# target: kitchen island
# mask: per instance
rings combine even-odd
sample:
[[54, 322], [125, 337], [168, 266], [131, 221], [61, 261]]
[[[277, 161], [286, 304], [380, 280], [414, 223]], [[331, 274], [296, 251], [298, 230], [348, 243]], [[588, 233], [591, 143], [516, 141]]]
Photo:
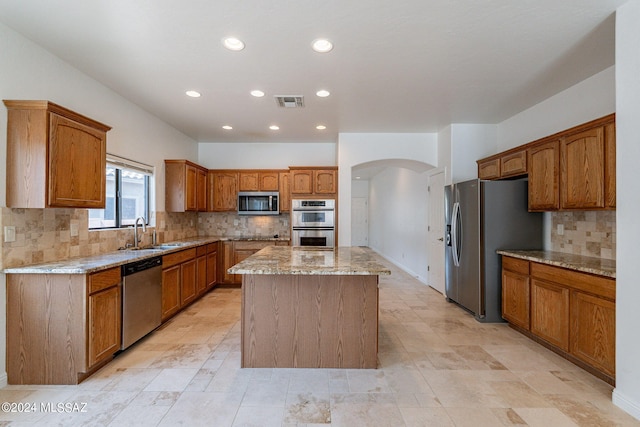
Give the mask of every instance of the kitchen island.
[[229, 273], [242, 274], [241, 337], [242, 367], [261, 368], [377, 368], [378, 324], [378, 275], [390, 275], [390, 270], [381, 264], [377, 255], [371, 249], [359, 247], [320, 248], [314, 247], [272, 247], [265, 248], [229, 269]]

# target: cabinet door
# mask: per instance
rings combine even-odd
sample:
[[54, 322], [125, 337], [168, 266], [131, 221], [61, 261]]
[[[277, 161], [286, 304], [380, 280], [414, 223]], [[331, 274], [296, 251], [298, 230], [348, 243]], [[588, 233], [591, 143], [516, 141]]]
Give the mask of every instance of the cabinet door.
[[525, 150], [520, 151], [502, 156], [500, 160], [500, 177], [502, 178], [518, 176], [527, 174], [527, 151]]
[[213, 211], [237, 211], [238, 174], [234, 172], [215, 172], [209, 172], [209, 187], [210, 194], [208, 206], [208, 210]]
[[[234, 249], [234, 261], [232, 265], [234, 265], [239, 263], [255, 253], [260, 249]], [[233, 283], [242, 283], [242, 275], [240, 274], [233, 275]]]
[[605, 190], [606, 206], [610, 208], [616, 208], [616, 140], [615, 123], [612, 123], [605, 126]]
[[605, 163], [604, 154], [604, 127], [598, 127], [584, 132], [564, 138], [561, 142], [561, 208], [566, 209], [601, 208], [605, 207], [604, 190], [605, 180], [604, 167]]
[[279, 172], [259, 172], [259, 185], [260, 191], [279, 191]]
[[528, 156], [529, 176], [528, 184], [529, 194], [529, 210], [534, 211], [550, 211], [559, 209], [559, 180], [560, 176], [559, 169], [559, 141], [552, 141], [547, 143], [530, 148]]
[[48, 205], [52, 207], [97, 208], [105, 208], [106, 154], [106, 133], [86, 126], [50, 112]]
[[493, 159], [478, 163], [478, 175], [479, 179], [492, 180], [500, 178], [500, 159]]
[[337, 174], [335, 170], [314, 170], [314, 189], [315, 194], [335, 194], [337, 191]]
[[197, 184], [196, 199], [197, 211], [203, 212], [207, 210], [207, 171], [202, 169], [197, 169]]
[[290, 172], [281, 172], [279, 175], [279, 193], [280, 199], [279, 203], [281, 212], [289, 212], [291, 208], [290, 185]]
[[162, 319], [165, 320], [178, 311], [180, 307], [180, 265], [176, 265], [163, 271], [162, 276]]
[[196, 292], [197, 272], [197, 266], [196, 259], [193, 259], [182, 264], [181, 263], [180, 292], [180, 305], [183, 306], [194, 300], [197, 294]]
[[258, 172], [239, 172], [239, 191], [259, 191], [259, 183]]
[[207, 289], [208, 280], [207, 273], [207, 255], [201, 256], [196, 259], [196, 269], [197, 273], [196, 286], [196, 295], [202, 295]]
[[121, 345], [121, 295], [119, 286], [113, 286], [89, 296], [89, 312], [88, 317], [89, 341], [88, 364], [90, 367], [109, 357], [119, 350]]
[[206, 276], [207, 286], [206, 284], [207, 289], [211, 289], [216, 285], [217, 281], [217, 252], [209, 252], [206, 257]]
[[502, 317], [511, 323], [524, 329], [529, 330], [530, 326], [530, 283], [529, 276], [502, 269]]
[[291, 194], [313, 194], [313, 170], [294, 170], [290, 172], [291, 179], [290, 183], [291, 187]]
[[198, 177], [198, 169], [190, 165], [186, 165], [185, 174], [185, 189], [184, 189], [186, 197], [185, 206], [185, 210], [190, 211], [196, 211], [198, 207], [197, 202], [197, 197], [198, 191], [197, 187]]
[[235, 279], [235, 275], [230, 274], [227, 270], [235, 264], [234, 259], [234, 255], [233, 242], [229, 241], [225, 241], [222, 245], [222, 249], [221, 260], [222, 270], [220, 273], [220, 281], [223, 283], [233, 283]]
[[571, 354], [612, 376], [615, 376], [615, 303], [607, 300], [576, 291], [571, 292], [571, 309], [572, 319], [570, 340], [571, 344]]
[[531, 321], [530, 328], [531, 332], [550, 343], [555, 345], [565, 351], [569, 350], [569, 289], [533, 278], [531, 281]]

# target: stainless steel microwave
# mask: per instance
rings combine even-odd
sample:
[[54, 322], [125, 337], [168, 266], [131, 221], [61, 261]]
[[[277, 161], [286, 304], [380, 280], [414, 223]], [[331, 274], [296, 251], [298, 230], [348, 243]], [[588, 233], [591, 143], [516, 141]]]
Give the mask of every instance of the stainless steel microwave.
[[238, 214], [243, 215], [279, 215], [279, 192], [238, 192]]

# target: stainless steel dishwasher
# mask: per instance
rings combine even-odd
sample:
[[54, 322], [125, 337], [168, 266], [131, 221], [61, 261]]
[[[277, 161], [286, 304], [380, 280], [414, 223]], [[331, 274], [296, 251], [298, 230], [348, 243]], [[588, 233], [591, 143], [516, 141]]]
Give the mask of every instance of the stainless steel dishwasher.
[[122, 266], [122, 350], [127, 348], [156, 328], [161, 325], [162, 299], [162, 257], [155, 257], [131, 263]]

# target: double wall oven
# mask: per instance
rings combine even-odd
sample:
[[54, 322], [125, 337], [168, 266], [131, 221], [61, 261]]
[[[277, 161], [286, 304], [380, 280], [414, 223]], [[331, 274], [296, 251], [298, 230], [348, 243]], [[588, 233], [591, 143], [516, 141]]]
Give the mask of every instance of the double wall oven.
[[335, 247], [335, 200], [331, 199], [294, 199], [292, 202], [291, 217], [292, 231], [292, 246], [306, 246]]

